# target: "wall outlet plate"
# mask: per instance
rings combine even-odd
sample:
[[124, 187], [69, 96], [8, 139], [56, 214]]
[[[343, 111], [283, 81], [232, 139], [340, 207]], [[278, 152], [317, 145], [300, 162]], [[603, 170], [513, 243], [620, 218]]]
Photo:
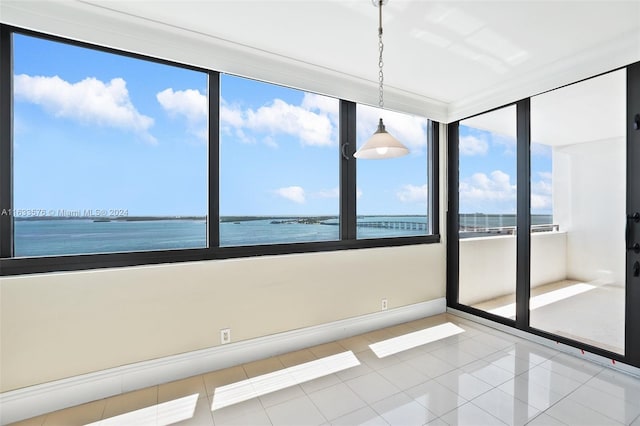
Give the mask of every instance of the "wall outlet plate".
[[220, 329], [220, 343], [222, 344], [226, 344], [231, 342], [231, 332], [230, 328]]
[[381, 300], [381, 310], [387, 310], [388, 308], [388, 302], [386, 298]]

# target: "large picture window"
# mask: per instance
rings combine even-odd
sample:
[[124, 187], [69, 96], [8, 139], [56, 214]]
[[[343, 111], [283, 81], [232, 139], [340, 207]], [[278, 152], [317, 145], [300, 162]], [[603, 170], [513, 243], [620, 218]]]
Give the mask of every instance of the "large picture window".
[[[2, 25], [0, 29], [0, 275], [9, 275], [163, 263], [406, 245], [439, 242], [438, 212], [437, 124], [426, 118], [359, 105], [354, 102], [163, 60]], [[352, 155], [376, 127], [381, 115], [390, 131], [408, 146], [412, 152], [404, 158], [381, 161], [357, 161]]]
[[357, 145], [362, 146], [377, 127], [379, 118], [383, 118], [387, 130], [406, 145], [410, 150], [410, 154], [406, 156], [382, 161], [378, 160], [368, 160], [358, 161], [357, 172], [357, 235], [358, 239], [426, 235], [431, 233], [430, 221], [428, 217], [429, 207], [428, 158], [428, 136], [429, 120], [422, 117], [385, 110], [359, 104], [356, 111], [357, 121]]
[[220, 143], [220, 245], [225, 246], [339, 240], [338, 126], [339, 103], [336, 99], [228, 75], [221, 75]]
[[190, 70], [19, 34], [14, 34], [13, 111], [14, 255], [20, 257], [195, 248], [206, 247], [207, 195], [207, 74]]

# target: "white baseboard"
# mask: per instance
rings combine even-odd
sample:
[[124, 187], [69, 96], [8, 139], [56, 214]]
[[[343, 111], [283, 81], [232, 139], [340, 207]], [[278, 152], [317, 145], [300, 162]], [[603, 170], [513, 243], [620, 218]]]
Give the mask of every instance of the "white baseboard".
[[4, 425], [46, 413], [123, 393], [180, 379], [325, 343], [382, 328], [446, 312], [446, 302], [445, 297], [433, 300], [320, 325], [191, 352], [81, 375], [7, 392], [0, 394], [0, 424]]
[[612, 369], [627, 374], [640, 377], [640, 369], [630, 365], [621, 362], [617, 362], [609, 358], [595, 354], [540, 336], [480, 317], [452, 308], [447, 308], [447, 312], [460, 317], [498, 330], [525, 339], [548, 347], [555, 350], [596, 363], [604, 367]]

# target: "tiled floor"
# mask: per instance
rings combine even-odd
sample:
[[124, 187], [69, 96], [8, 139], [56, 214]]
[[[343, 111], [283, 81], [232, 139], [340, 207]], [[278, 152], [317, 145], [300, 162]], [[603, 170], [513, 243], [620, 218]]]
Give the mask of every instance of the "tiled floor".
[[[614, 371], [451, 315], [439, 315], [323, 345], [122, 395], [59, 411], [18, 423], [22, 425], [159, 425], [178, 424], [201, 425], [436, 425], [640, 425], [640, 379]], [[433, 330], [446, 323], [452, 323], [464, 330], [453, 335], [379, 358], [368, 345], [394, 338], [385, 346], [393, 350], [421, 337], [434, 338]]]

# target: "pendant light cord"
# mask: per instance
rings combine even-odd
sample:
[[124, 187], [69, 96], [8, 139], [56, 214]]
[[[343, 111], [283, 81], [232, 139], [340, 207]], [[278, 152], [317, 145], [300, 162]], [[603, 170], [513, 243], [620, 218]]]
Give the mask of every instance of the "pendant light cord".
[[379, 70], [379, 107], [382, 109], [384, 106], [383, 91], [383, 83], [384, 79], [383, 68], [383, 52], [384, 46], [382, 37], [383, 33], [382, 22], [382, 13], [383, 1], [381, 0], [379, 2], [379, 27], [378, 31], [379, 45], [379, 64], [378, 62]]

